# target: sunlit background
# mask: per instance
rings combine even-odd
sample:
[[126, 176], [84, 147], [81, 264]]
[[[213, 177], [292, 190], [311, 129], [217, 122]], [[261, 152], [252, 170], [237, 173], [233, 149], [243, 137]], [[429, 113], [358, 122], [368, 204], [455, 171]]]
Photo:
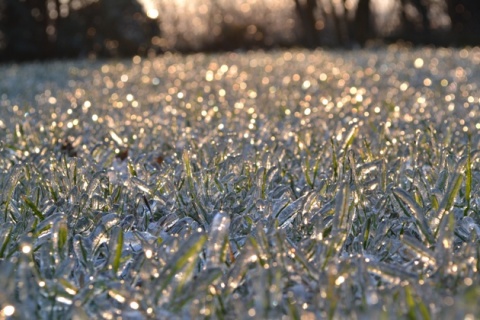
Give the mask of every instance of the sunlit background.
[[156, 54], [167, 51], [191, 52], [286, 47], [298, 46], [314, 48], [320, 46], [355, 48], [401, 40], [416, 44], [457, 45], [480, 43], [480, 2], [473, 0], [240, 0], [137, 0], [4, 0], [0, 5], [0, 60], [9, 60], [120, 56]]

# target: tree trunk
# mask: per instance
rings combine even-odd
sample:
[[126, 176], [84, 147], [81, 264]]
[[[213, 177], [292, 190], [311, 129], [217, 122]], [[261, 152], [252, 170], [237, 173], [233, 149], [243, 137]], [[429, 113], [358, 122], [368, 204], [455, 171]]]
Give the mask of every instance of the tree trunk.
[[366, 42], [372, 35], [371, 25], [371, 21], [370, 0], [359, 0], [355, 14], [354, 26], [355, 28], [355, 38], [358, 43], [363, 47], [366, 43]]
[[317, 7], [317, 0], [307, 0], [303, 3], [299, 0], [295, 0], [295, 9], [302, 25], [303, 31], [303, 41], [305, 46], [309, 48], [316, 48], [319, 44], [319, 38], [318, 33], [316, 28], [316, 24], [315, 11]]
[[334, 0], [331, 4], [336, 34], [338, 43], [343, 47], [349, 47], [350, 37], [349, 35], [347, 21], [348, 17], [345, 15], [347, 14], [344, 7], [343, 13], [341, 15], [338, 11], [337, 5]]

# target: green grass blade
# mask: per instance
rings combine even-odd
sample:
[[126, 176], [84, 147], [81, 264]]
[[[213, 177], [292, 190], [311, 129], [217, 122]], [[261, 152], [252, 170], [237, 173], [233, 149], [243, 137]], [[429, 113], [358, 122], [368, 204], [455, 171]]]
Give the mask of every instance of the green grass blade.
[[470, 207], [470, 203], [472, 186], [472, 173], [471, 152], [471, 137], [469, 134], [469, 137], [467, 147], [467, 160], [465, 174], [465, 195], [466, 207], [464, 211], [464, 216], [466, 216]]
[[113, 252], [111, 264], [114, 274], [117, 274], [118, 271], [120, 266], [123, 249], [124, 241], [124, 232], [122, 228], [120, 227], [114, 227], [112, 231], [112, 234], [110, 244], [110, 249], [114, 251]]
[[128, 170], [131, 177], [137, 177], [137, 173], [134, 166], [130, 160], [128, 160], [127, 163]]
[[413, 296], [409, 285], [406, 285], [404, 288], [406, 304], [407, 304], [408, 310], [407, 314], [409, 319], [416, 319], [415, 310], [415, 300]]
[[8, 230], [4, 227], [0, 240], [1, 238], [3, 241], [2, 245], [0, 248], [0, 259], [5, 257], [5, 253], [8, 246], [12, 238], [13, 226], [9, 226]]
[[358, 125], [357, 127], [356, 125], [352, 127], [346, 136], [345, 141], [342, 147], [343, 153], [345, 154], [347, 150], [352, 144], [354, 140], [358, 133]]
[[339, 175], [338, 169], [339, 171], [339, 165], [336, 152], [335, 143], [333, 138], [329, 141], [331, 141], [332, 151], [332, 163], [334, 178], [336, 181]]
[[45, 218], [41, 211], [38, 209], [34, 202], [33, 202], [25, 196], [22, 196], [22, 198], [27, 205], [32, 211], [34, 215], [38, 217], [40, 220], [44, 220]]
[[56, 250], [59, 255], [63, 252], [68, 241], [68, 226], [65, 218], [61, 218], [59, 219], [57, 218], [52, 228], [53, 236], [55, 240], [56, 238], [56, 242], [54, 245], [56, 246]]
[[19, 165], [15, 165], [11, 170], [11, 172], [5, 185], [3, 189], [2, 196], [2, 203], [5, 203], [5, 212], [4, 221], [7, 221], [7, 214], [10, 202], [14, 191], [18, 183], [23, 172], [23, 166]]

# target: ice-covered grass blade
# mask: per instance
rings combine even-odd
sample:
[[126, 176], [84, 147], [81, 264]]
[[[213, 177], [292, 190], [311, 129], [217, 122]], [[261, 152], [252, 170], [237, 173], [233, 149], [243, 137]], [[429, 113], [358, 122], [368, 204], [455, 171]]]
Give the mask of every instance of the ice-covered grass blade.
[[6, 223], [7, 219], [7, 214], [12, 197], [14, 191], [16, 187], [20, 180], [21, 176], [23, 172], [23, 166], [21, 165], [15, 165], [11, 170], [11, 171], [4, 185], [2, 194], [1, 201], [5, 206], [4, 213], [4, 220]]
[[227, 260], [227, 248], [229, 241], [230, 217], [222, 212], [217, 212], [214, 216], [213, 221], [210, 227], [210, 232], [206, 247], [207, 263], [207, 268], [223, 267]]
[[110, 261], [109, 266], [110, 264], [115, 275], [118, 272], [120, 267], [123, 249], [124, 243], [124, 232], [122, 228], [115, 226], [111, 232], [110, 243], [109, 247], [111, 251], [110, 257]]
[[[167, 286], [171, 285], [174, 278], [178, 273], [184, 269], [188, 269], [188, 265], [190, 268], [189, 272], [193, 271], [191, 268], [198, 258], [207, 239], [207, 235], [196, 232], [184, 243], [180, 247], [176, 253], [171, 258], [161, 272], [159, 278], [159, 286], [158, 295], [160, 295]], [[180, 282], [185, 282], [189, 277], [189, 273], [184, 273], [181, 279], [177, 280]]]
[[34, 215], [38, 217], [40, 220], [44, 220], [45, 217], [44, 217], [42, 213], [35, 204], [34, 202], [33, 202], [25, 196], [22, 196], [22, 198], [23, 200], [32, 211]]
[[441, 228], [447, 223], [443, 221], [448, 214], [453, 205], [455, 198], [459, 191], [462, 184], [463, 176], [461, 173], [456, 172], [451, 175], [447, 189], [443, 198], [439, 205], [439, 209], [437, 211], [436, 216], [440, 221], [434, 235], [437, 237]]
[[404, 212], [409, 216], [414, 217], [416, 223], [425, 237], [429, 244], [434, 244], [435, 240], [427, 219], [424, 213], [424, 209], [418, 205], [418, 204], [404, 189], [397, 187], [392, 190], [394, 194], [398, 201], [402, 202], [402, 208], [404, 208]]

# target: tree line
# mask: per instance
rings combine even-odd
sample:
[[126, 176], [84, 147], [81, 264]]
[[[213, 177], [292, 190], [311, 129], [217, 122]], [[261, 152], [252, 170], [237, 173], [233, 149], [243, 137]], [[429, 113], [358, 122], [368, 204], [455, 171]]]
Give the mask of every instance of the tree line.
[[[86, 57], [91, 56], [106, 57], [157, 54], [165, 50], [192, 51], [210, 51], [276, 47], [281, 46], [302, 46], [310, 48], [329, 46], [352, 48], [366, 46], [371, 40], [385, 42], [403, 40], [414, 44], [455, 45], [476, 45], [480, 43], [480, 0], [395, 0], [396, 18], [399, 24], [394, 31], [384, 35], [377, 27], [373, 0], [316, 0], [289, 0], [294, 18], [295, 37], [288, 41], [262, 37], [269, 25], [251, 25], [249, 21], [242, 25], [242, 21], [222, 18], [228, 14], [222, 10], [218, 0], [207, 2], [211, 11], [216, 10], [222, 14], [208, 23], [216, 30], [205, 43], [194, 46], [185, 41], [168, 46], [162, 40], [165, 34], [162, 28], [161, 14], [157, 17], [149, 17], [137, 0], [0, 0], [0, 61], [15, 61]], [[443, 9], [443, 15], [449, 19], [448, 25], [439, 26], [436, 13]]]

